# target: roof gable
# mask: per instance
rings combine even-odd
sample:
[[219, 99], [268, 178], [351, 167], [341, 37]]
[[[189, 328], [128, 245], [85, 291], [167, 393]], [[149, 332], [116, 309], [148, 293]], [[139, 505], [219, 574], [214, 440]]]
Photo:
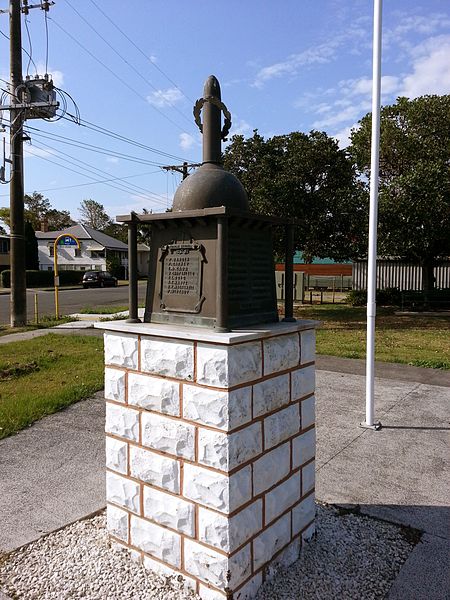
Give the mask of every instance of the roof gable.
[[107, 249], [118, 250], [122, 250], [126, 251], [128, 249], [128, 245], [102, 232], [100, 232], [92, 228], [81, 224], [77, 224], [63, 230], [46, 232], [36, 231], [36, 238], [39, 240], [55, 240], [59, 235], [66, 234], [70, 234], [81, 240], [91, 239]]

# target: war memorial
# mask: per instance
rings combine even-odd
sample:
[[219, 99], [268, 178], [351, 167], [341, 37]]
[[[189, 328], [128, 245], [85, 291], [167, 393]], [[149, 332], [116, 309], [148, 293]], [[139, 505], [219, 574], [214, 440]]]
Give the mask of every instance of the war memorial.
[[[203, 163], [196, 173], [185, 179], [177, 190], [171, 213], [119, 217], [129, 228], [130, 320], [97, 324], [105, 331], [106, 464], [107, 474], [107, 527], [112, 541], [130, 550], [131, 556], [155, 572], [181, 575], [204, 600], [252, 598], [264, 581], [272, 577], [278, 569], [297, 560], [302, 542], [314, 534], [315, 378], [315, 322], [294, 320], [291, 303], [287, 301], [284, 319], [279, 319], [276, 300], [271, 230], [276, 225], [286, 231], [287, 286], [292, 285], [292, 222], [250, 213], [246, 193], [237, 179], [221, 167], [221, 144], [231, 124], [231, 116], [222, 101], [219, 82], [211, 75], [205, 83], [203, 97], [195, 104], [194, 115], [203, 135]], [[152, 245], [144, 323], [137, 318], [136, 226], [151, 227]]]

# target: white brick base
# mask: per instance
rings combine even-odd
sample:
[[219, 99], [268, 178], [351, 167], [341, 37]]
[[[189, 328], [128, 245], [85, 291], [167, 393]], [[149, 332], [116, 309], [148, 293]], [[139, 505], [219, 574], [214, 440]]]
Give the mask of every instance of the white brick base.
[[109, 331], [105, 336], [106, 459], [107, 473], [107, 526], [114, 543], [127, 547], [148, 569], [167, 575], [182, 574], [187, 585], [205, 600], [226, 600], [228, 590], [232, 590], [234, 600], [251, 600], [263, 582], [297, 559], [303, 541], [310, 539], [314, 531], [315, 383], [315, 322], [300, 322], [291, 324], [281, 323], [253, 332], [222, 334], [202, 330], [143, 324], [104, 323], [98, 326]]

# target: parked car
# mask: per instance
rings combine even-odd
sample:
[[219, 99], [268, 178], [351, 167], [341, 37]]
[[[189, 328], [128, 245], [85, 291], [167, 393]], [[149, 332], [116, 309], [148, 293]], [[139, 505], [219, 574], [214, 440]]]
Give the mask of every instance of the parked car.
[[105, 271], [88, 271], [84, 273], [82, 281], [83, 287], [85, 289], [89, 287], [96, 287], [117, 286], [118, 282], [117, 278], [112, 276], [109, 272]]

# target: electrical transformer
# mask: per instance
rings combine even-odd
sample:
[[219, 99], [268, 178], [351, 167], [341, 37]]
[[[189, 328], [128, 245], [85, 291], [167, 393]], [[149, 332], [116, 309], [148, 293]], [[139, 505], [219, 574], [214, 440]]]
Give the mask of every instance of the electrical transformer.
[[16, 96], [20, 99], [23, 104], [26, 104], [26, 119], [49, 119], [55, 117], [59, 104], [56, 98], [56, 92], [52, 80], [47, 78], [41, 78], [37, 77], [33, 79], [27, 77], [23, 82], [16, 90]]

